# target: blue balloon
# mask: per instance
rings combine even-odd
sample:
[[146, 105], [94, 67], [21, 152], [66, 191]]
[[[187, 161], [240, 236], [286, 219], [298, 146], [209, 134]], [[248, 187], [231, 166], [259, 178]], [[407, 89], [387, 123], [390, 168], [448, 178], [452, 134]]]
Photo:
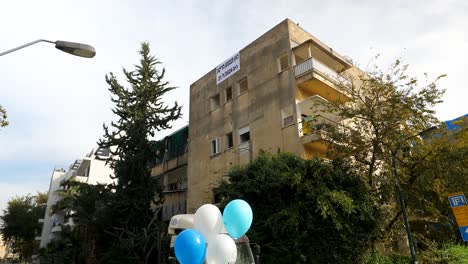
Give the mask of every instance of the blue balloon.
[[251, 208], [249, 204], [245, 201], [240, 199], [236, 199], [228, 203], [224, 210], [223, 215], [223, 220], [225, 228], [228, 233], [232, 238], [237, 239], [243, 236], [249, 229], [252, 223], [253, 219], [253, 213]]
[[205, 258], [206, 250], [206, 242], [203, 236], [197, 231], [190, 229], [188, 229], [181, 232], [176, 238], [174, 248], [177, 259], [181, 264], [202, 264]]

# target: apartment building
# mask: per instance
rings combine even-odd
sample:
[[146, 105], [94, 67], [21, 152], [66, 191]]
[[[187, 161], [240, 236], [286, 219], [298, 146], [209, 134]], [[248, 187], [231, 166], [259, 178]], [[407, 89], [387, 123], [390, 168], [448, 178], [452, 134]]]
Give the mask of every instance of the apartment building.
[[334, 100], [346, 101], [348, 97], [346, 89], [352, 76], [356, 77], [361, 72], [344, 57], [290, 20], [286, 19], [232, 56], [192, 84], [190, 88], [190, 118], [188, 171], [187, 212], [193, 212], [202, 204], [216, 202], [212, 190], [230, 167], [237, 164], [244, 164], [256, 157], [261, 150], [273, 153], [281, 151], [290, 152], [304, 158], [324, 154], [327, 147], [323, 140], [327, 128], [338, 124], [342, 119], [326, 106], [323, 102]]
[[188, 141], [189, 127], [186, 126], [167, 136], [163, 139], [158, 141], [154, 144], [156, 156], [157, 158], [152, 165], [151, 176], [159, 180], [160, 185], [163, 189], [164, 203], [161, 208], [161, 220], [165, 221], [169, 221], [173, 215], [186, 213], [187, 187], [187, 171], [188, 149]]
[[107, 184], [112, 183], [114, 180], [110, 177], [113, 173], [103, 159], [110, 158], [110, 153], [108, 149], [98, 148], [89, 153], [82, 159], [77, 159], [67, 170], [61, 169], [56, 169], [52, 172], [48, 195], [47, 203], [44, 218], [39, 219], [39, 223], [43, 224], [42, 229], [41, 236], [35, 239], [40, 240], [40, 248], [46, 247], [49, 242], [54, 239], [59, 239], [63, 226], [74, 226], [73, 210], [63, 210], [58, 212], [52, 213], [55, 204], [63, 198], [57, 192], [61, 190], [67, 190], [69, 187], [68, 183], [71, 181], [77, 181], [92, 184], [99, 184], [97, 183]]

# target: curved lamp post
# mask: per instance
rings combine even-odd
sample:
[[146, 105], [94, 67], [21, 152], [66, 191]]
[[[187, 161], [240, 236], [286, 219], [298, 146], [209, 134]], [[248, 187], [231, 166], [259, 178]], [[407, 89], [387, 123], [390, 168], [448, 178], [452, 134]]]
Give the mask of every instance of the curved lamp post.
[[94, 57], [96, 53], [94, 47], [91, 46], [86, 44], [72, 42], [64, 41], [52, 41], [41, 39], [34, 41], [17, 47], [0, 53], [0, 56], [2, 56], [23, 48], [36, 44], [40, 42], [45, 42], [55, 44], [55, 47], [60, 50], [67, 53], [77, 56], [87, 58], [92, 58]]

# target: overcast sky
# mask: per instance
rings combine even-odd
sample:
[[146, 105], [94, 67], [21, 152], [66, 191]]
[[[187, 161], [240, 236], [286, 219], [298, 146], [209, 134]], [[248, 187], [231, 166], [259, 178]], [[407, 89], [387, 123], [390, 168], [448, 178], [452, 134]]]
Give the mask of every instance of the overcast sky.
[[[383, 54], [378, 64], [385, 66], [398, 57], [411, 65], [411, 73], [420, 76], [426, 71], [432, 78], [445, 73], [449, 76], [438, 83], [447, 90], [444, 103], [436, 108], [438, 119], [447, 120], [466, 114], [468, 93], [464, 77], [468, 68], [468, 1], [409, 1], [405, 0], [377, 1], [271, 1], [222, 1], [218, 0], [182, 1], [140, 1], [82, 0], [78, 1], [50, 0], [10, 1], [2, 0], [0, 7], [0, 52], [36, 39], [65, 40], [87, 43], [96, 47], [97, 55], [91, 60], [68, 55], [55, 49], [51, 44], [41, 43], [0, 58], [0, 103], [8, 110], [10, 125], [0, 131], [0, 210], [11, 196], [47, 191], [53, 167], [66, 167], [89, 152], [102, 134], [102, 124], [112, 119], [110, 97], [104, 77], [107, 72], [115, 72], [120, 78], [122, 67], [131, 68], [139, 59], [137, 52], [142, 41], [150, 42], [153, 52], [166, 66], [167, 80], [179, 88], [166, 97], [168, 102], [178, 101], [183, 107], [184, 118], [174, 124], [174, 130], [188, 123], [189, 86], [204, 74], [286, 18], [290, 18], [338, 52], [351, 58], [359, 65], [364, 66], [378, 53]], [[157, 136], [161, 139], [168, 131]]]

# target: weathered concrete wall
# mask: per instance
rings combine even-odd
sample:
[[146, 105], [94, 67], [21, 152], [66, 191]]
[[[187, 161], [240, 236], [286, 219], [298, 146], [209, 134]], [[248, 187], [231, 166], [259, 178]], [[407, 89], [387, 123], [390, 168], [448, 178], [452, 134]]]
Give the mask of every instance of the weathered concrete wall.
[[[307, 41], [311, 41], [314, 46], [311, 52], [333, 69], [343, 68], [346, 63], [344, 58], [291, 21], [286, 19], [240, 51], [240, 70], [218, 85], [216, 83], [216, 73], [214, 69], [191, 85], [190, 94], [190, 117], [187, 206], [189, 213], [195, 211], [201, 204], [214, 202], [212, 188], [216, 186], [225, 174], [233, 165], [246, 163], [257, 156], [260, 150], [275, 153], [279, 151], [287, 151], [302, 157], [310, 157], [315, 153], [305, 149], [299, 137], [299, 123], [301, 118], [295, 102], [305, 98], [295, 98], [298, 93], [294, 68], [295, 61], [292, 48]], [[250, 128], [250, 141], [241, 144], [239, 140], [239, 129], [247, 126]], [[220, 137], [220, 153], [211, 156], [211, 141]], [[288, 54], [289, 67], [280, 72], [278, 60], [284, 54]], [[220, 93], [220, 107], [211, 110], [210, 98]], [[247, 92], [240, 94], [238, 81], [247, 78], [249, 88]], [[231, 101], [226, 102], [225, 91], [227, 87], [232, 87], [233, 93]], [[228, 149], [226, 134], [233, 132], [233, 147]], [[292, 121], [284, 125], [282, 119], [292, 116]], [[220, 63], [225, 59], [221, 58]]]
[[60, 171], [54, 170], [52, 174], [48, 193], [47, 204], [45, 213], [44, 217], [44, 221], [42, 229], [41, 234], [40, 248], [45, 248], [50, 241], [49, 235], [50, 236], [51, 229], [53, 225], [53, 221], [50, 214], [52, 210], [53, 205], [55, 205], [57, 201], [61, 199], [59, 195], [56, 192], [60, 186], [60, 182], [66, 177], [65, 171]]
[[[285, 20], [240, 51], [240, 70], [232, 76], [220, 84], [216, 85], [214, 70], [192, 84], [190, 98], [190, 152], [188, 166], [188, 208], [191, 213], [200, 205], [213, 202], [212, 187], [216, 186], [219, 181], [228, 169], [233, 165], [247, 162], [252, 158], [257, 156], [260, 150], [275, 152], [279, 150], [296, 152], [298, 139], [297, 128], [293, 125], [282, 129], [281, 109], [288, 106], [292, 108], [294, 104], [294, 91], [291, 87], [291, 70], [286, 70], [280, 73], [277, 60], [279, 56], [290, 51], [288, 28], [288, 20]], [[240, 144], [238, 130], [249, 125], [251, 139], [249, 143]], [[211, 156], [211, 140], [221, 137], [221, 153]], [[217, 94], [221, 94], [221, 106], [211, 111], [209, 98]], [[249, 90], [243, 94], [239, 94], [237, 82], [246, 77], [248, 81]], [[233, 101], [226, 102], [224, 91], [227, 87], [233, 87]], [[227, 150], [227, 140], [225, 134], [233, 132], [234, 147]]]

